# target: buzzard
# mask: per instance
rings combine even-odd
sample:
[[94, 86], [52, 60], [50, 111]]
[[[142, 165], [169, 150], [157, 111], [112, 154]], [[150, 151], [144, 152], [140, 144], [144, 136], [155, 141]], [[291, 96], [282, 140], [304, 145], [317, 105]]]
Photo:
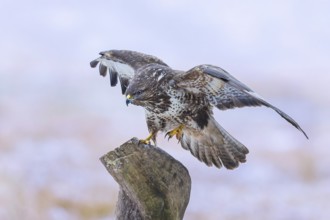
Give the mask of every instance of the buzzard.
[[245, 146], [233, 137], [217, 123], [213, 116], [213, 107], [223, 110], [248, 106], [265, 106], [271, 108], [300, 131], [308, 138], [306, 134], [295, 120], [279, 109], [269, 103], [256, 93], [220, 67], [209, 65], [199, 65], [187, 71], [174, 70], [157, 57], [129, 50], [112, 50], [99, 53], [102, 56], [90, 62], [91, 67], [95, 67], [99, 64], [100, 75], [105, 76], [109, 73], [111, 86], [116, 86], [120, 82], [122, 94], [126, 96], [126, 104], [132, 104], [144, 107], [146, 116], [147, 127], [150, 133], [148, 137], [140, 142], [148, 144], [152, 140], [156, 145], [156, 137], [158, 132], [165, 132], [169, 138], [176, 137], [184, 149], [188, 150], [197, 158], [209, 166], [213, 165], [219, 168], [223, 166], [229, 169], [234, 169], [241, 163], [246, 161], [246, 155], [249, 151]]

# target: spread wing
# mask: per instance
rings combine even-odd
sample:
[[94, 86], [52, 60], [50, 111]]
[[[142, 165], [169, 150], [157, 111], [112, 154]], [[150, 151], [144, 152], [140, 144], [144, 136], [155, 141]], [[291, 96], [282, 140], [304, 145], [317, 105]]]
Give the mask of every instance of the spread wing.
[[276, 107], [267, 102], [259, 95], [224, 70], [222, 68], [210, 65], [201, 65], [193, 68], [185, 73], [176, 76], [177, 85], [182, 88], [188, 91], [198, 93], [203, 93], [211, 104], [222, 110], [236, 108], [234, 107], [257, 106], [266, 106], [274, 110], [282, 117], [303, 133], [308, 138], [306, 134], [294, 119]]
[[105, 77], [109, 72], [110, 80], [110, 86], [116, 86], [119, 80], [121, 86], [122, 94], [124, 94], [129, 84], [131, 79], [133, 78], [135, 74], [138, 69], [153, 63], [159, 64], [167, 66], [163, 61], [154, 56], [149, 55], [133, 51], [125, 50], [108, 50], [110, 51], [100, 52], [101, 57], [98, 58], [90, 62], [90, 67], [95, 68], [99, 64], [99, 74]]

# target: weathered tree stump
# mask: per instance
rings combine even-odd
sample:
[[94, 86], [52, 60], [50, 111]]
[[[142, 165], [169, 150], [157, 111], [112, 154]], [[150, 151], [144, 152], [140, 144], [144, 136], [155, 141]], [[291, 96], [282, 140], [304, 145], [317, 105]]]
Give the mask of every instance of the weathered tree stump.
[[179, 220], [183, 219], [184, 213], [189, 201], [191, 186], [191, 180], [188, 171], [183, 165], [168, 154], [159, 148], [149, 145], [140, 144], [138, 139], [134, 138], [119, 147], [103, 156], [100, 159], [108, 171], [118, 183], [120, 186], [120, 190], [117, 204], [116, 213], [118, 220], [150, 220]]

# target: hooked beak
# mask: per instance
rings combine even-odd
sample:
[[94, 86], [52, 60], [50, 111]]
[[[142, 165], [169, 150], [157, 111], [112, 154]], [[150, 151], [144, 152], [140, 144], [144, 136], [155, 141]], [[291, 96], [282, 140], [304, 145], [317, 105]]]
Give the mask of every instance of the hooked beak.
[[129, 93], [126, 97], [126, 105], [128, 106], [131, 102], [132, 97]]

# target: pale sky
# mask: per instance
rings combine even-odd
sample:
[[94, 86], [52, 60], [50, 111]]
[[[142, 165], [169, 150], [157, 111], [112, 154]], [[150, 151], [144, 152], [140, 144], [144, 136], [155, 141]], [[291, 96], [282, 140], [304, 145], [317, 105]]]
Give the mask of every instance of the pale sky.
[[[134, 136], [142, 138], [148, 135], [143, 109], [134, 105], [127, 108], [118, 88], [110, 88], [108, 79], [100, 77], [97, 70], [90, 68], [89, 62], [97, 57], [100, 51], [112, 49], [127, 49], [148, 53], [159, 57], [175, 69], [186, 70], [203, 63], [213, 64], [223, 68], [295, 119], [311, 138], [307, 141], [302, 134], [268, 108], [247, 108], [230, 111], [216, 111], [215, 117], [222, 126], [250, 149], [248, 162], [235, 171], [208, 169], [174, 142], [164, 141], [161, 134], [158, 139], [164, 149], [186, 165], [191, 172], [195, 183], [187, 213], [187, 220], [211, 215], [216, 219], [239, 216], [236, 210], [248, 219], [256, 219], [255, 213], [261, 213], [258, 219], [265, 219], [262, 214], [270, 219], [308, 219], [312, 216], [327, 217], [329, 193], [329, 155], [330, 105], [328, 88], [330, 81], [330, 1], [313, 0], [279, 0], [269, 1], [259, 0], [243, 1], [207, 0], [203, 1], [175, 0], [142, 0], [138, 1], [116, 0], [75, 1], [69, 0], [47, 1], [23, 1], [1, 0], [0, 7], [0, 162], [0, 181], [1, 185], [0, 196], [0, 215], [9, 211], [8, 217], [20, 214], [28, 219], [51, 219], [46, 207], [41, 214], [35, 207], [44, 207], [45, 200], [30, 192], [46, 189], [56, 198], [61, 198], [62, 191], [85, 196], [85, 189], [90, 191], [90, 199], [110, 197], [100, 191], [100, 182], [104, 183], [102, 190], [109, 188], [105, 180], [111, 179], [98, 161], [100, 155]], [[45, 185], [27, 186], [26, 182], [38, 183], [41, 178]], [[85, 184], [76, 189], [76, 180], [83, 180]], [[69, 217], [60, 219], [69, 219], [74, 210], [65, 210]], [[215, 190], [211, 195], [205, 192], [211, 188]], [[236, 202], [238, 196], [244, 198]], [[219, 213], [219, 203], [223, 209]], [[203, 201], [210, 202], [206, 207]]]

